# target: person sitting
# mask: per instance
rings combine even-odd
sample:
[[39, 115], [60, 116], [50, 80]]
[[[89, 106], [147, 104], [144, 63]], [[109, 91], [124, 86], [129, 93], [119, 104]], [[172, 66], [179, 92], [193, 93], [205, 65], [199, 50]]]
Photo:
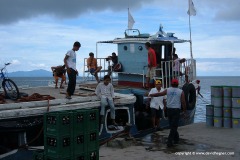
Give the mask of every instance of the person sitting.
[[94, 58], [94, 53], [90, 52], [89, 54], [89, 58], [87, 60], [87, 66], [89, 71], [95, 78], [98, 83], [100, 83], [100, 81], [98, 77], [98, 73], [102, 68], [101, 66], [97, 66], [97, 60], [98, 59]]
[[104, 81], [103, 82], [98, 84], [95, 91], [95, 94], [100, 98], [101, 102], [101, 109], [100, 113], [101, 119], [101, 123], [103, 123], [104, 119], [105, 112], [105, 108], [108, 104], [110, 107], [110, 114], [112, 121], [112, 125], [117, 125], [117, 123], [115, 121], [115, 112], [114, 99], [115, 97], [114, 92], [114, 88], [112, 84], [110, 83], [111, 81], [111, 79], [109, 75], [105, 75], [104, 77]]
[[66, 84], [66, 72], [65, 65], [61, 66], [55, 66], [51, 67], [52, 72], [53, 70], [53, 74], [55, 81], [55, 88], [58, 88], [58, 78], [61, 78], [60, 88], [64, 88], [63, 83], [64, 81]]
[[110, 65], [110, 59], [112, 62], [112, 66], [109, 65], [108, 70], [108, 75], [111, 76], [112, 72], [115, 71], [116, 71], [116, 69], [118, 62], [118, 57], [114, 51], [112, 54], [112, 56], [108, 56], [108, 58], [106, 59], [109, 63]]

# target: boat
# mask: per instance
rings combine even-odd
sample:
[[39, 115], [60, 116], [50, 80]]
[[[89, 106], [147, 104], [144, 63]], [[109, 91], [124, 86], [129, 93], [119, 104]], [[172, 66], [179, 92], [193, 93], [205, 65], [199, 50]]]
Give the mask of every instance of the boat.
[[[123, 38], [116, 38], [112, 40], [102, 41], [98, 41], [96, 44], [96, 55], [99, 55], [98, 51], [102, 44], [117, 45], [118, 60], [122, 67], [121, 71], [116, 73], [118, 78], [114, 77], [112, 79], [116, 78], [116, 80], [112, 82], [115, 88], [115, 92], [128, 95], [130, 94], [136, 96], [136, 101], [133, 106], [130, 106], [122, 108], [116, 108], [116, 122], [127, 122], [132, 125], [130, 134], [136, 137], [142, 136], [150, 132], [154, 132], [154, 130], [151, 126], [151, 119], [149, 111], [146, 106], [149, 101], [147, 94], [150, 91], [143, 88], [146, 81], [147, 61], [147, 51], [145, 47], [145, 42], [150, 42], [152, 47], [156, 53], [158, 66], [156, 69], [156, 73], [154, 78], [150, 84], [150, 86], [154, 87], [154, 80], [158, 79], [161, 80], [163, 88], [167, 88], [171, 86], [171, 80], [176, 77], [179, 81], [179, 88], [182, 88], [186, 96], [187, 112], [187, 118], [181, 117], [179, 124], [181, 126], [187, 125], [193, 123], [194, 119], [196, 104], [196, 90], [194, 82], [196, 81], [196, 61], [190, 53], [188, 58], [184, 58], [184, 62], [180, 63], [180, 72], [176, 73], [173, 70], [173, 50], [176, 44], [189, 43], [192, 41], [188, 40], [179, 39], [172, 33], [165, 33], [161, 24], [158, 31], [153, 36], [147, 33], [141, 34], [138, 29], [129, 29], [125, 30]], [[110, 65], [107, 58], [96, 58], [99, 64], [103, 66], [103, 67], [99, 74], [106, 74]], [[103, 125], [104, 131], [99, 135], [103, 139], [110, 138], [114, 135], [113, 133], [118, 131], [110, 131], [107, 129], [107, 125]], [[94, 80], [94, 76], [89, 78], [89, 73], [87, 67], [87, 58], [85, 58], [84, 63], [83, 80]], [[87, 89], [94, 90], [97, 85], [89, 85], [89, 81], [79, 86], [87, 90]], [[160, 120], [160, 126], [164, 128], [169, 128], [168, 119], [165, 117]]]
[[[99, 44], [117, 45], [118, 51], [118, 59], [122, 66], [122, 71], [117, 73], [117, 78], [112, 81], [115, 88], [117, 98], [115, 102], [116, 112], [116, 121], [119, 125], [114, 129], [110, 124], [110, 110], [106, 108], [106, 112], [103, 123], [100, 123], [99, 130], [99, 135], [100, 145], [111, 139], [126, 132], [132, 137], [140, 137], [157, 130], [151, 127], [151, 121], [150, 112], [146, 108], [148, 101], [148, 97], [146, 96], [147, 90], [142, 87], [146, 81], [147, 59], [147, 51], [145, 48], [145, 43], [150, 41], [152, 48], [156, 51], [158, 67], [154, 79], [161, 80], [164, 88], [169, 87], [172, 79], [177, 78], [180, 84], [179, 87], [182, 88], [187, 96], [187, 118], [181, 117], [179, 124], [181, 126], [190, 124], [194, 122], [194, 118], [196, 101], [196, 94], [195, 89], [190, 82], [196, 80], [196, 60], [191, 57], [183, 62], [180, 67], [181, 74], [174, 73], [172, 69], [173, 65], [172, 55], [175, 44], [190, 43], [190, 40], [179, 39], [172, 33], [165, 33], [161, 25], [155, 35], [146, 34], [141, 34], [138, 29], [126, 29], [124, 38], [116, 38], [112, 40], [102, 41], [97, 42], [96, 49], [98, 53]], [[43, 145], [43, 134], [42, 129], [44, 120], [43, 115], [47, 112], [73, 110], [89, 108], [94, 108], [99, 109], [100, 103], [99, 99], [95, 96], [90, 95], [94, 92], [97, 83], [92, 82], [92, 78], [87, 71], [86, 58], [84, 60], [83, 82], [77, 85], [75, 96], [70, 100], [65, 99], [65, 95], [60, 93], [66, 91], [63, 89], [54, 89], [53, 87], [29, 88], [23, 90], [30, 96], [34, 91], [42, 94], [51, 93], [56, 99], [40, 101], [15, 103], [0, 104], [0, 136], [5, 138], [0, 143], [0, 154], [4, 154], [12, 150], [17, 149], [21, 146], [38, 145]], [[108, 70], [109, 63], [106, 58], [97, 58], [98, 62], [105, 66], [99, 74], [105, 74]], [[168, 121], [165, 116], [160, 122], [161, 128], [168, 128]], [[28, 141], [34, 141], [30, 145]]]

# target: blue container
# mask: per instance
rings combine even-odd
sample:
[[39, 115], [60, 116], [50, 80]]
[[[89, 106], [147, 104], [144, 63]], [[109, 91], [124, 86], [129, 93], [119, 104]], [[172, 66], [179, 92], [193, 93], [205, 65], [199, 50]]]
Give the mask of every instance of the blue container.
[[230, 118], [223, 118], [223, 127], [226, 128], [231, 128], [232, 126], [232, 119]]
[[223, 106], [226, 107], [232, 107], [232, 98], [230, 97], [224, 97], [223, 100]]
[[223, 98], [221, 97], [213, 97], [213, 103], [214, 107], [222, 107], [223, 105]]
[[240, 119], [234, 118], [232, 118], [232, 128], [240, 128]]
[[206, 116], [213, 116], [214, 114], [214, 106], [212, 105], [206, 105]]
[[223, 117], [215, 117], [214, 115], [213, 119], [214, 117], [213, 121], [214, 123], [214, 127], [222, 127], [222, 123], [223, 125], [222, 120], [223, 122], [222, 118]]
[[226, 118], [231, 118], [232, 116], [232, 108], [228, 107], [223, 107], [223, 117]]
[[211, 126], [212, 128], [213, 124], [213, 116], [206, 116], [206, 124], [207, 126]]
[[215, 97], [222, 97], [223, 95], [223, 87], [221, 86], [211, 86], [211, 95]]
[[223, 108], [221, 107], [215, 107], [214, 105], [214, 117], [222, 117], [223, 115]]
[[232, 97], [232, 87], [230, 86], [223, 86], [223, 96], [226, 97]]
[[235, 108], [240, 108], [240, 98], [232, 98], [232, 107]]
[[240, 118], [240, 108], [232, 108], [232, 117], [235, 118]]
[[235, 98], [240, 97], [240, 86], [232, 86], [232, 97]]

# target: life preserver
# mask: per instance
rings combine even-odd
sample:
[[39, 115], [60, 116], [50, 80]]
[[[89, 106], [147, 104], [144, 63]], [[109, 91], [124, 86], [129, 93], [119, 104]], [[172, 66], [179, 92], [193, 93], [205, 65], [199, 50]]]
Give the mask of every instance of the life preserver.
[[196, 91], [194, 85], [191, 83], [187, 83], [183, 85], [182, 89], [185, 95], [186, 106], [187, 110], [191, 110], [194, 109], [196, 102]]
[[121, 63], [118, 63], [114, 66], [113, 71], [116, 72], [121, 72], [122, 71], [122, 67]]

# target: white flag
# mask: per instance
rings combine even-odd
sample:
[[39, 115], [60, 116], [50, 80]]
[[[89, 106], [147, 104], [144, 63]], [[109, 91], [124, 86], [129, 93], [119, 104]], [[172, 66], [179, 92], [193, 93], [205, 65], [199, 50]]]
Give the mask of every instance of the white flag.
[[196, 10], [192, 1], [193, 0], [189, 0], [189, 8], [187, 13], [189, 14], [187, 15], [193, 16], [191, 15], [195, 16], [196, 14]]
[[132, 29], [133, 26], [135, 22], [130, 12], [129, 11], [128, 9], [128, 29]]

